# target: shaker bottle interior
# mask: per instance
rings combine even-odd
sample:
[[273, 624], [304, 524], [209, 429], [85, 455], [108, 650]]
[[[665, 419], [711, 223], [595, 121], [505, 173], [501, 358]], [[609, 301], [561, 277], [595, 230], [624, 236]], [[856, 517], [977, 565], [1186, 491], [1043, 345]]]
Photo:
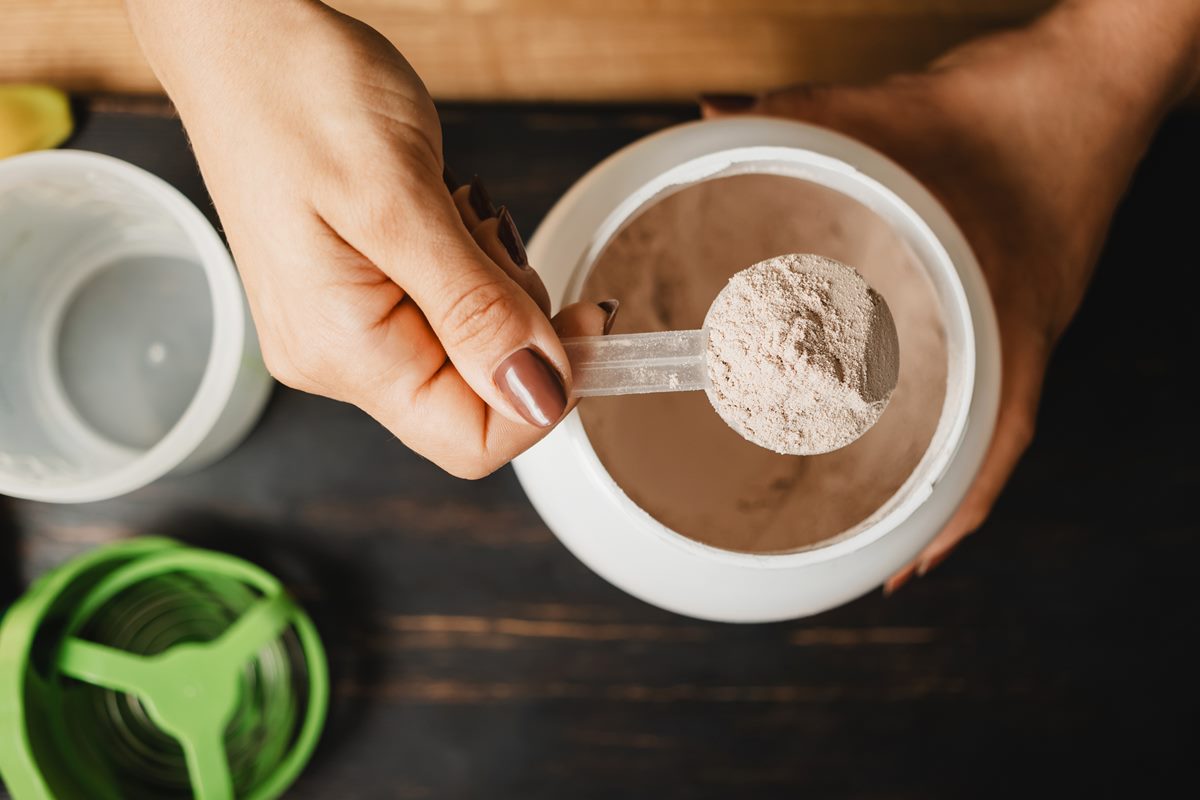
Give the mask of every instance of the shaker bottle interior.
[[195, 396], [209, 362], [213, 344], [213, 298], [200, 255], [177, 220], [143, 191], [110, 172], [63, 169], [39, 173], [0, 187], [0, 443], [0, 473], [48, 484], [84, 481], [131, 462], [159, 442], [177, 424]]

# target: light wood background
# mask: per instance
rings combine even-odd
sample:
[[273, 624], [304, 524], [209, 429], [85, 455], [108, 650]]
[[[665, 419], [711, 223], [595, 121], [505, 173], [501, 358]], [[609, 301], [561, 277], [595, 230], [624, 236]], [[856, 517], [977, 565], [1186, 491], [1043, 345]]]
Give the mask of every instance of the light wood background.
[[[437, 98], [451, 100], [652, 100], [689, 98], [701, 91], [736, 91], [810, 80], [862, 80], [921, 65], [954, 43], [990, 29], [1018, 24], [1053, 4], [1053, 0], [336, 0], [333, 5], [381, 30], [407, 55]], [[75, 91], [159, 92], [159, 88], [128, 27], [120, 0], [0, 0], [0, 82], [44, 81]]]

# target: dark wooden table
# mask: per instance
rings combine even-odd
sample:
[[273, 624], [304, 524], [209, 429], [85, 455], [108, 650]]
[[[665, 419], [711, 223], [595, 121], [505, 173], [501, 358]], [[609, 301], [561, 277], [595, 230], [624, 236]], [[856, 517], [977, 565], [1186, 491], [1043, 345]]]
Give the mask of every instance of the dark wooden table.
[[[938, 570], [887, 600], [878, 593], [814, 619], [760, 627], [696, 622], [644, 605], [605, 583], [563, 550], [534, 513], [509, 469], [477, 483], [459, 482], [417, 457], [355, 408], [280, 388], [249, 440], [228, 459], [200, 473], [159, 483], [120, 500], [76, 507], [13, 501], [0, 508], [4, 602], [37, 573], [102, 542], [143, 533], [160, 533], [247, 556], [284, 576], [316, 618], [328, 645], [335, 683], [330, 720], [319, 753], [289, 796], [299, 798], [616, 798], [930, 797], [1122, 795], [1192, 778], [1197, 710], [1198, 527], [1192, 503], [1200, 496], [1196, 399], [1197, 185], [1200, 181], [1200, 115], [1172, 118], [1153, 148], [1119, 216], [1085, 308], [1062, 344], [1049, 375], [1037, 441], [984, 529]], [[528, 231], [577, 176], [622, 145], [692, 115], [687, 108], [449, 107], [444, 114], [447, 151], [460, 175], [478, 171]], [[162, 104], [95, 100], [73, 146], [116, 154], [166, 177], [214, 216], [179, 126]]]

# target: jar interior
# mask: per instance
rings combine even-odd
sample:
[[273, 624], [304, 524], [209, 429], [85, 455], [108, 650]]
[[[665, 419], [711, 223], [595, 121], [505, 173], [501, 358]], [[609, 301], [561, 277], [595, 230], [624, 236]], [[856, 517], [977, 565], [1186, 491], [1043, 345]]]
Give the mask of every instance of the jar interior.
[[881, 420], [858, 440], [837, 452], [805, 457], [779, 455], [743, 440], [718, 417], [703, 392], [589, 398], [579, 409], [583, 426], [601, 463], [630, 499], [664, 525], [685, 537], [725, 550], [755, 553], [786, 553], [810, 548], [852, 533], [892, 501], [925, 455], [938, 427], [947, 393], [948, 352], [942, 307], [926, 269], [901, 236], [878, 214], [843, 193], [807, 180], [782, 175], [749, 173], [714, 177], [659, 196], [624, 224], [594, 259], [579, 295], [588, 299], [618, 298], [621, 303], [614, 333], [699, 328], [712, 301], [733, 273], [753, 263], [788, 252], [816, 253], [854, 266], [890, 305], [901, 346], [897, 388]]
[[35, 483], [43, 488], [64, 487], [108, 474], [140, 459], [178, 424], [195, 396], [211, 358], [215, 329], [209, 282], [199, 254], [178, 221], [137, 186], [106, 174], [64, 166], [0, 186], [0, 253], [4, 262], [0, 298], [0, 360], [7, 365], [8, 384], [0, 391], [0, 478]]

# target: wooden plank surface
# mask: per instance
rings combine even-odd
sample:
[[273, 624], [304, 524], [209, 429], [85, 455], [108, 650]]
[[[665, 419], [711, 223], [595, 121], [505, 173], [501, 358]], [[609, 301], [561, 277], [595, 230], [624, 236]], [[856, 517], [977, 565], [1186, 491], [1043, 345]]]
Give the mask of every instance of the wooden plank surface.
[[[604, 0], [339, 0], [331, 4], [381, 30], [406, 54], [437, 98], [481, 100], [582, 100], [687, 99], [699, 92], [755, 89], [807, 80], [863, 80], [919, 66], [954, 43], [987, 30], [1019, 23], [1052, 4], [1052, 0]], [[119, 0], [0, 0], [0, 82], [42, 81], [79, 91], [159, 92], [159, 88], [131, 34]]]
[[[335, 681], [330, 721], [318, 755], [289, 796], [300, 800], [426, 798], [512, 800], [713, 798], [1164, 797], [1193, 774], [1193, 734], [1200, 702], [1192, 653], [1200, 604], [1194, 578], [1200, 547], [1193, 499], [1200, 494], [1200, 429], [1190, 368], [1200, 347], [1192, 301], [1200, 287], [1194, 244], [1194, 205], [1172, 202], [1200, 180], [1200, 114], [1174, 117], [1151, 151], [1117, 221], [1086, 305], [1050, 369], [1037, 440], [985, 528], [944, 565], [888, 600], [876, 594], [811, 620], [761, 626], [707, 624], [656, 610], [616, 590], [578, 563], [541, 524], [508, 468], [477, 484], [453, 480], [411, 453], [362, 413], [346, 405], [278, 388], [259, 427], [233, 456], [194, 475], [165, 480], [117, 501], [77, 506], [0, 502], [0, 602], [47, 568], [103, 542], [141, 533], [161, 533], [248, 556], [284, 577], [315, 617], [328, 646]], [[460, 174], [480, 173], [528, 231], [575, 178], [617, 147], [692, 114], [687, 107], [525, 108], [444, 108], [447, 153]], [[212, 211], [178, 125], [165, 105], [97, 103], [72, 145], [114, 154], [145, 166], [180, 187], [210, 215]]]

